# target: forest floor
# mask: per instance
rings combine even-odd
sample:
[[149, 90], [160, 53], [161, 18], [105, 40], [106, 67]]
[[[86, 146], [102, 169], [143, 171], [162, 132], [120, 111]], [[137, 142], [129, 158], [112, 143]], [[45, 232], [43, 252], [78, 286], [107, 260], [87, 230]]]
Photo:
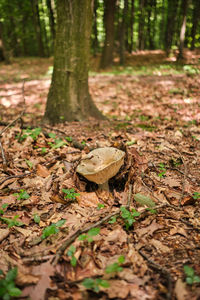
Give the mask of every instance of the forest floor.
[[[52, 299], [164, 299], [191, 300], [200, 299], [200, 54], [188, 51], [186, 61], [179, 65], [173, 56], [167, 60], [161, 50], [151, 52], [139, 52], [127, 57], [127, 65], [123, 68], [116, 65], [112, 68], [103, 72], [97, 71], [98, 57], [91, 61], [93, 65], [89, 80], [90, 92], [98, 108], [109, 118], [101, 122], [92, 120], [80, 123], [75, 122], [58, 125], [41, 127], [40, 123], [45, 107], [52, 69], [52, 60], [33, 58], [15, 59], [12, 65], [0, 64], [0, 146], [1, 150], [0, 165], [0, 271], [0, 298], [20, 295], [18, 299], [30, 299], [35, 300]], [[110, 192], [97, 189], [97, 185], [76, 174], [76, 168], [82, 157], [92, 149], [111, 145], [126, 152], [125, 161], [119, 173], [110, 180]], [[22, 117], [23, 123], [18, 120], [8, 128], [5, 126], [20, 116], [24, 109], [25, 98], [26, 110]]]

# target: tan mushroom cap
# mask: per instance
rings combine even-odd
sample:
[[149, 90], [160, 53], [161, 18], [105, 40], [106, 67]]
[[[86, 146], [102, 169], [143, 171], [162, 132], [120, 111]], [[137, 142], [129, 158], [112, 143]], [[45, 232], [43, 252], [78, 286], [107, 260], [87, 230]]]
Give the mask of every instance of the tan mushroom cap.
[[81, 162], [78, 166], [76, 170], [79, 173], [90, 181], [94, 182], [98, 184], [102, 184], [104, 183], [117, 174], [121, 166], [123, 165], [124, 161], [125, 152], [124, 152], [113, 147], [106, 147], [102, 148], [98, 148], [92, 151], [83, 158]]

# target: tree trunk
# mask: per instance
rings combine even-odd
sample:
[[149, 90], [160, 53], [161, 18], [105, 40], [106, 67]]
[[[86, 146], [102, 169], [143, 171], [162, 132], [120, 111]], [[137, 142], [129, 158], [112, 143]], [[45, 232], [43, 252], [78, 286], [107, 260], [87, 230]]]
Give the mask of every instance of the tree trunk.
[[139, 46], [139, 50], [144, 50], [144, 27], [145, 23], [144, 14], [144, 0], [139, 0], [139, 6], [140, 12], [139, 21], [138, 32]]
[[133, 49], [133, 37], [134, 29], [133, 31], [134, 21], [134, 13], [135, 15], [134, 5], [135, 1], [133, 0], [131, 0], [131, 9], [130, 24], [130, 45], [129, 52], [132, 53]]
[[192, 24], [191, 36], [192, 38], [191, 46], [191, 50], [194, 50], [195, 46], [196, 36], [198, 25], [198, 24], [200, 21], [200, 1], [198, 0], [193, 0], [194, 5], [193, 9]]
[[124, 65], [125, 63], [125, 37], [126, 21], [126, 17], [128, 9], [128, 0], [124, 0], [124, 6], [122, 19], [120, 31], [120, 40], [119, 51], [120, 61], [120, 65]]
[[165, 47], [166, 55], [169, 56], [170, 51], [172, 44], [176, 19], [178, 4], [179, 1], [177, 0], [168, 0], [168, 7], [167, 14], [168, 12], [167, 19], [165, 35]]
[[49, 20], [51, 35], [52, 41], [51, 45], [52, 43], [51, 47], [53, 51], [54, 46], [55, 36], [55, 23], [54, 12], [52, 7], [51, 0], [46, 0], [46, 4], [48, 9]]
[[103, 69], [109, 67], [113, 62], [114, 41], [114, 22], [115, 10], [116, 0], [106, 0], [105, 3], [104, 16], [105, 36], [104, 46], [101, 58], [100, 67], [101, 68]]
[[38, 0], [31, 0], [32, 7], [33, 13], [33, 19], [36, 35], [38, 46], [38, 53], [40, 57], [44, 57], [45, 55], [44, 47], [42, 37], [41, 26], [39, 14]]
[[188, 0], [183, 0], [182, 5], [182, 11], [183, 19], [180, 32], [180, 36], [179, 51], [178, 57], [177, 59], [179, 60], [184, 59], [184, 53], [183, 55], [184, 47], [185, 34], [186, 28], [186, 22], [187, 14]]
[[94, 34], [92, 41], [92, 47], [94, 56], [96, 56], [98, 49], [98, 37], [97, 22], [97, 14], [98, 4], [98, 0], [94, 0], [94, 13], [93, 28], [93, 36]]
[[81, 121], [93, 117], [101, 120], [103, 117], [93, 102], [88, 91], [88, 75], [90, 38], [92, 23], [92, 17], [93, 9], [91, 0], [81, 0], [77, 1], [65, 0], [57, 0], [57, 28], [55, 46], [54, 68], [53, 72], [51, 85], [48, 96], [44, 121], [47, 121], [53, 124], [66, 121]]

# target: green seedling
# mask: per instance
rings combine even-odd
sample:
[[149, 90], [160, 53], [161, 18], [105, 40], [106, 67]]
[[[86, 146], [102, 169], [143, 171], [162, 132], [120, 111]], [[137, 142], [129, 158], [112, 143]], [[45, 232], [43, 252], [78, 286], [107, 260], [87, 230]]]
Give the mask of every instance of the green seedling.
[[200, 193], [198, 192], [194, 192], [193, 195], [193, 199], [198, 200], [200, 200]]
[[66, 199], [72, 200], [76, 200], [76, 197], [80, 195], [79, 193], [76, 193], [74, 188], [70, 188], [72, 189], [62, 189], [62, 192], [66, 194], [64, 197]]
[[72, 142], [72, 137], [68, 136], [64, 138], [69, 142]]
[[8, 228], [10, 228], [14, 226], [18, 226], [19, 227], [24, 225], [25, 224], [19, 221], [16, 220], [19, 218], [19, 215], [15, 215], [12, 219], [4, 217], [0, 217], [0, 221], [2, 221], [2, 222], [7, 224], [8, 226]]
[[21, 294], [21, 290], [16, 287], [15, 284], [15, 280], [17, 276], [17, 269], [16, 267], [14, 268], [9, 270], [5, 276], [3, 272], [4, 271], [0, 270], [0, 276], [4, 276], [1, 280], [0, 278], [0, 299], [7, 300], [11, 299], [13, 297], [19, 297]]
[[135, 218], [136, 217], [140, 216], [140, 213], [133, 209], [130, 211], [124, 207], [122, 207], [124, 206], [120, 207], [121, 212], [121, 216], [124, 221], [124, 223], [127, 231], [131, 226], [132, 228], [133, 223], [136, 221]]
[[97, 210], [100, 210], [105, 207], [105, 205], [101, 203], [98, 203], [97, 208]]
[[87, 240], [89, 243], [93, 241], [93, 238], [91, 237], [98, 235], [100, 231], [100, 228], [96, 227], [97, 228], [91, 228], [88, 232], [87, 234], [83, 234], [79, 236], [78, 240], [81, 241]]
[[41, 238], [44, 239], [54, 234], [57, 234], [59, 231], [59, 227], [63, 226], [64, 225], [66, 221], [65, 219], [62, 219], [60, 220], [56, 223], [54, 223], [50, 225], [43, 229], [42, 235]]
[[48, 133], [49, 137], [53, 139], [54, 139], [54, 143], [50, 142], [47, 144], [49, 144], [51, 148], [55, 149], [60, 148], [63, 146], [68, 144], [67, 142], [59, 138], [56, 138], [56, 134], [54, 133]]
[[33, 168], [33, 164], [30, 160], [26, 160], [25, 158], [25, 161], [28, 167], [31, 169]]
[[109, 281], [104, 280], [100, 278], [93, 279], [91, 278], [85, 278], [82, 283], [83, 286], [87, 289], [92, 290], [97, 293], [99, 292], [100, 288], [100, 287], [107, 288], [110, 286], [108, 282]]
[[158, 167], [160, 173], [158, 175], [161, 179], [165, 174], [167, 170], [166, 171], [165, 164], [164, 163], [160, 163], [159, 165], [159, 169]]
[[75, 256], [74, 257], [74, 252], [75, 254], [76, 249], [72, 244], [69, 248], [68, 252], [67, 253], [67, 254], [70, 258], [70, 265], [71, 263], [72, 267], [75, 267], [77, 263], [77, 260]]
[[26, 129], [22, 131], [22, 134], [19, 134], [15, 137], [17, 138], [19, 142], [21, 142], [27, 138], [29, 135], [34, 141], [37, 140], [38, 137], [42, 130], [41, 128], [36, 128], [34, 129]]
[[123, 264], [125, 260], [125, 257], [124, 256], [120, 256], [118, 259], [118, 262], [116, 262], [112, 264], [107, 266], [105, 271], [106, 271], [107, 274], [111, 273], [115, 273], [120, 272], [124, 269], [121, 266], [121, 264]]
[[19, 193], [16, 193], [13, 195], [17, 197], [17, 200], [25, 200], [29, 198], [30, 198], [30, 196], [25, 190], [21, 189]]
[[196, 283], [200, 283], [200, 277], [196, 275], [195, 276], [195, 272], [193, 268], [188, 266], [189, 265], [185, 265], [184, 268], [184, 272], [186, 276], [186, 283], [190, 285], [192, 285]]
[[158, 212], [154, 209], [150, 208], [147, 208], [145, 209], [153, 214], [156, 214]]
[[41, 154], [46, 154], [47, 152], [47, 148], [46, 147], [42, 147], [41, 152]]
[[86, 145], [86, 141], [84, 140], [82, 141], [81, 142], [82, 145]]
[[169, 163], [171, 167], [175, 167], [175, 168], [183, 164], [183, 162], [181, 158], [180, 157], [176, 159], [174, 158], [170, 159], [169, 162]]
[[5, 211], [5, 210], [8, 206], [10, 204], [4, 203], [6, 204], [2, 204], [0, 211], [0, 215], [3, 215]]
[[108, 222], [109, 224], [113, 224], [116, 223], [117, 219], [117, 216], [113, 216], [113, 218], [112, 216]]
[[34, 222], [38, 224], [40, 223], [40, 218], [38, 214], [34, 214]]

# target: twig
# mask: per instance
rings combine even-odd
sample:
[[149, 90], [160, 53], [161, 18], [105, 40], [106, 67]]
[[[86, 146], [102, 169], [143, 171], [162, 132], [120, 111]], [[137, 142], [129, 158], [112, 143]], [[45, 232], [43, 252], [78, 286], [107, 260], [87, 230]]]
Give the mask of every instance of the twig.
[[127, 208], [130, 208], [132, 195], [132, 191], [133, 185], [131, 184], [129, 184], [129, 188], [128, 197], [127, 206], [126, 204]]
[[2, 159], [3, 165], [3, 169], [5, 170], [7, 166], [7, 163], [5, 155], [1, 141], [0, 139], [0, 146]]
[[150, 266], [151, 267], [155, 269], [159, 272], [163, 274], [166, 277], [167, 281], [167, 291], [168, 289], [167, 295], [167, 299], [171, 300], [172, 298], [172, 280], [171, 275], [168, 270], [156, 263], [152, 260], [147, 257], [142, 251], [143, 250], [139, 250], [140, 255], [146, 260], [147, 260], [147, 261]]
[[34, 171], [24, 174], [16, 175], [12, 175], [5, 178], [0, 182], [0, 186], [1, 185], [8, 180], [14, 178], [22, 178], [33, 174], [37, 171], [34, 170]]

